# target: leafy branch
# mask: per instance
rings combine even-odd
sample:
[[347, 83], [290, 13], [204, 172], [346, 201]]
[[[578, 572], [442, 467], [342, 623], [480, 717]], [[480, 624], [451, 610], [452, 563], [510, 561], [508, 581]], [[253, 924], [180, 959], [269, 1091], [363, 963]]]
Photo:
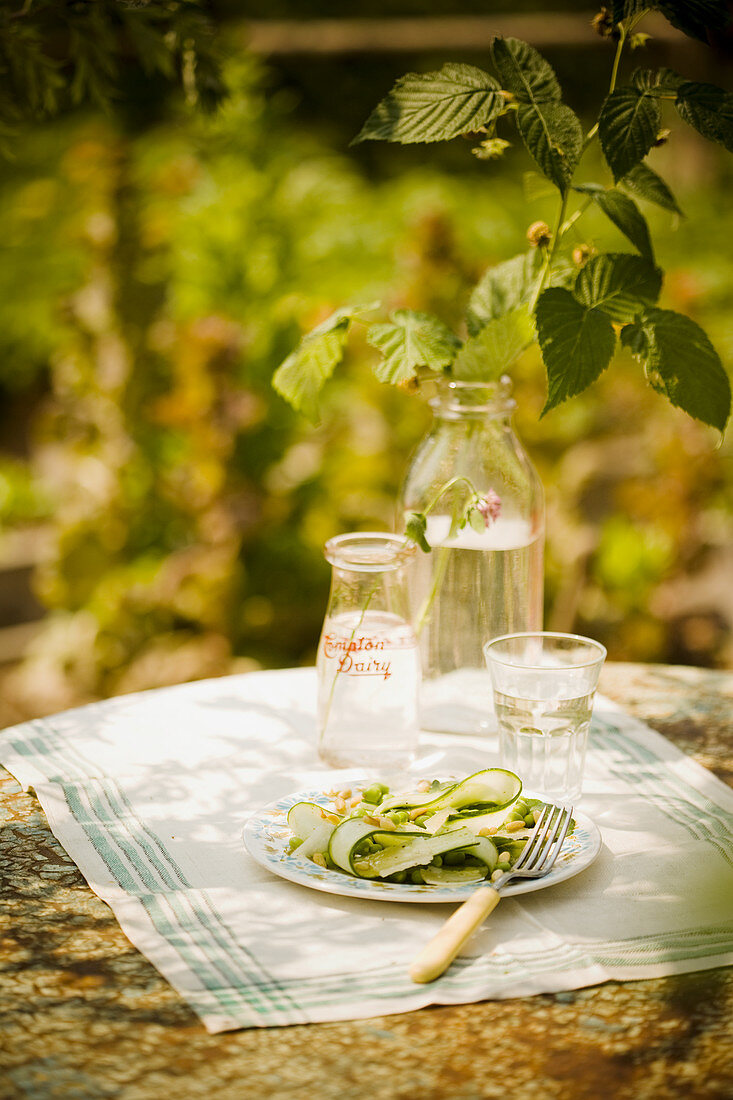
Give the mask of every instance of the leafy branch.
[[13, 141], [23, 120], [53, 116], [87, 102], [106, 110], [117, 102], [126, 71], [134, 64], [148, 76], [157, 75], [165, 84], [182, 89], [189, 103], [211, 111], [225, 95], [218, 47], [202, 0], [101, 0], [60, 3], [56, 0], [20, 0], [2, 5], [0, 16], [0, 154], [12, 156]]
[[[619, 0], [593, 20], [598, 30], [616, 41], [608, 91], [594, 124], [585, 135], [573, 109], [564, 103], [558, 79], [548, 61], [526, 41], [497, 37], [490, 46], [494, 74], [471, 65], [447, 64], [438, 71], [403, 75], [370, 115], [354, 141], [378, 140], [403, 143], [429, 143], [471, 134], [479, 142], [473, 151], [486, 162], [504, 154], [513, 142], [499, 134], [498, 127], [512, 129], [558, 197], [553, 230], [538, 222], [527, 233], [532, 248], [484, 272], [470, 297], [463, 339], [432, 315], [402, 309], [367, 326], [366, 341], [382, 354], [373, 369], [382, 381], [408, 386], [424, 372], [468, 381], [490, 382], [499, 378], [536, 339], [547, 372], [548, 392], [542, 415], [586, 389], [611, 364], [619, 340], [641, 363], [646, 381], [678, 408], [723, 432], [730, 414], [731, 386], [722, 362], [703, 330], [690, 318], [658, 306], [663, 275], [656, 263], [649, 226], [636, 200], [645, 201], [676, 215], [682, 214], [670, 187], [645, 160], [653, 147], [668, 138], [662, 127], [662, 109], [674, 108], [680, 119], [706, 138], [733, 152], [733, 94], [710, 84], [691, 81], [667, 69], [636, 69], [625, 83], [619, 82], [624, 52], [647, 39], [635, 30], [650, 10], [660, 10], [677, 29], [701, 40], [727, 29], [733, 17], [712, 0], [647, 0]], [[305, 337], [272, 378], [278, 392], [304, 414], [317, 419], [319, 390], [345, 355], [349, 330], [365, 310], [345, 308]], [[587, 210], [597, 207], [635, 250], [625, 253], [569, 248], [567, 242]], [[610, 185], [576, 179], [583, 156], [597, 138], [611, 176]]]

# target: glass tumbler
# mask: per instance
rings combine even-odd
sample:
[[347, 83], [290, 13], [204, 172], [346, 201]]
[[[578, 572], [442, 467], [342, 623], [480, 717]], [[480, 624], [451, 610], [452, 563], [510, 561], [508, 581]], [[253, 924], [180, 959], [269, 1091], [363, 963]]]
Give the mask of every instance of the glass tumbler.
[[502, 765], [518, 774], [528, 791], [557, 803], [571, 803], [580, 797], [594, 695], [606, 652], [600, 642], [574, 635], [548, 632], [508, 634], [488, 641], [483, 648], [493, 685], [494, 703], [498, 721]]
[[322, 759], [336, 767], [363, 766], [402, 768], [414, 759], [418, 738], [418, 700], [420, 669], [417, 641], [409, 616], [406, 574], [416, 552], [415, 544], [403, 536], [386, 533], [364, 532], [340, 535], [325, 543], [325, 556], [332, 566], [331, 590], [317, 655], [319, 752]]

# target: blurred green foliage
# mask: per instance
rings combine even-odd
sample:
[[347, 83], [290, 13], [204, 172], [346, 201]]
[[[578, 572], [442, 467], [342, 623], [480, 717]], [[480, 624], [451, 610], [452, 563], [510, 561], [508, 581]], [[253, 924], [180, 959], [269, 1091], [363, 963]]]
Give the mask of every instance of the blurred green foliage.
[[[312, 430], [270, 388], [272, 372], [303, 331], [346, 301], [380, 298], [390, 306], [432, 310], [455, 322], [482, 268], [520, 250], [528, 223], [545, 216], [544, 199], [528, 202], [516, 182], [522, 154], [480, 179], [472, 162], [464, 175], [430, 162], [368, 178], [354, 157], [298, 125], [296, 102], [251, 59], [238, 58], [228, 69], [231, 97], [215, 115], [195, 117], [181, 107], [135, 136], [98, 117], [75, 115], [25, 133], [0, 186], [0, 235], [5, 253], [0, 300], [0, 377], [3, 439], [13, 440], [20, 409], [32, 396], [27, 459], [9, 456], [0, 466], [0, 517], [7, 527], [47, 517], [53, 544], [38, 572], [37, 589], [51, 616], [26, 665], [28, 683], [65, 684], [72, 700], [241, 668], [312, 661], [330, 580], [321, 544], [338, 530], [392, 526], [397, 489], [410, 453], [431, 419], [425, 401], [377, 383], [369, 369], [370, 348], [359, 345], [324, 396], [322, 423]], [[730, 621], [721, 625], [716, 591], [705, 602], [705, 574], [730, 544], [733, 475], [728, 441], [716, 449], [716, 434], [683, 416], [650, 390], [631, 360], [540, 422], [546, 387], [539, 358], [529, 355], [516, 371], [517, 424], [546, 486], [548, 498], [547, 626], [593, 634], [607, 645], [611, 659], [692, 661], [711, 665], [731, 662]], [[660, 167], [675, 180], [689, 219], [675, 228], [663, 213], [651, 213], [668, 277], [662, 303], [687, 311], [704, 326], [729, 364], [733, 345], [726, 317], [733, 263], [722, 243], [733, 230], [724, 163], [713, 154], [702, 164], [694, 140], [688, 148], [687, 180], [659, 149]], [[697, 576], [703, 589], [696, 603], [677, 604], [674, 586]], [[590, 229], [606, 242], [614, 230], [600, 220]]]

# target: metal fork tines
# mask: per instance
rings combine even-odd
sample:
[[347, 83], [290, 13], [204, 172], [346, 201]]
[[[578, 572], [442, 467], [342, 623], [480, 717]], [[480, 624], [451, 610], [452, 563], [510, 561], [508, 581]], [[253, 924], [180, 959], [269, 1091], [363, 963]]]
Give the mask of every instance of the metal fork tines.
[[572, 818], [572, 807], [566, 808], [545, 804], [534, 828], [533, 833], [515, 862], [502, 876], [492, 881], [492, 886], [498, 890], [513, 877], [536, 878], [548, 874], [556, 861], [568, 832]]
[[409, 969], [411, 980], [421, 983], [432, 981], [445, 971], [466, 941], [499, 902], [501, 887], [514, 877], [537, 878], [547, 875], [557, 859], [568, 832], [572, 818], [572, 809], [545, 804], [538, 817], [532, 834], [512, 867], [492, 879], [491, 883], [477, 888], [468, 900], [456, 910], [435, 936], [418, 954]]

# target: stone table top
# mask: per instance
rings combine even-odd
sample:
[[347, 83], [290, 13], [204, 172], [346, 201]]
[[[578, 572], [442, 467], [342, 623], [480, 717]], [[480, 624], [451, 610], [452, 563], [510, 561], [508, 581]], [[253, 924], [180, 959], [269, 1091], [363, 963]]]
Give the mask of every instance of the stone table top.
[[[0, 767], [0, 872], [3, 925], [0, 979], [0, 1100], [108, 1100], [156, 1100], [172, 1091], [179, 1098], [339, 1100], [523, 1100], [532, 1097], [579, 1100], [672, 1100], [722, 1100], [733, 1097], [733, 967], [652, 980], [605, 984], [576, 991], [457, 1006], [436, 1006], [409, 1013], [366, 1020], [208, 1034], [188, 1006], [125, 937], [108, 907], [94, 895], [50, 831], [39, 803]], [[603, 671], [601, 689], [733, 787], [733, 673], [679, 667], [608, 663]]]

